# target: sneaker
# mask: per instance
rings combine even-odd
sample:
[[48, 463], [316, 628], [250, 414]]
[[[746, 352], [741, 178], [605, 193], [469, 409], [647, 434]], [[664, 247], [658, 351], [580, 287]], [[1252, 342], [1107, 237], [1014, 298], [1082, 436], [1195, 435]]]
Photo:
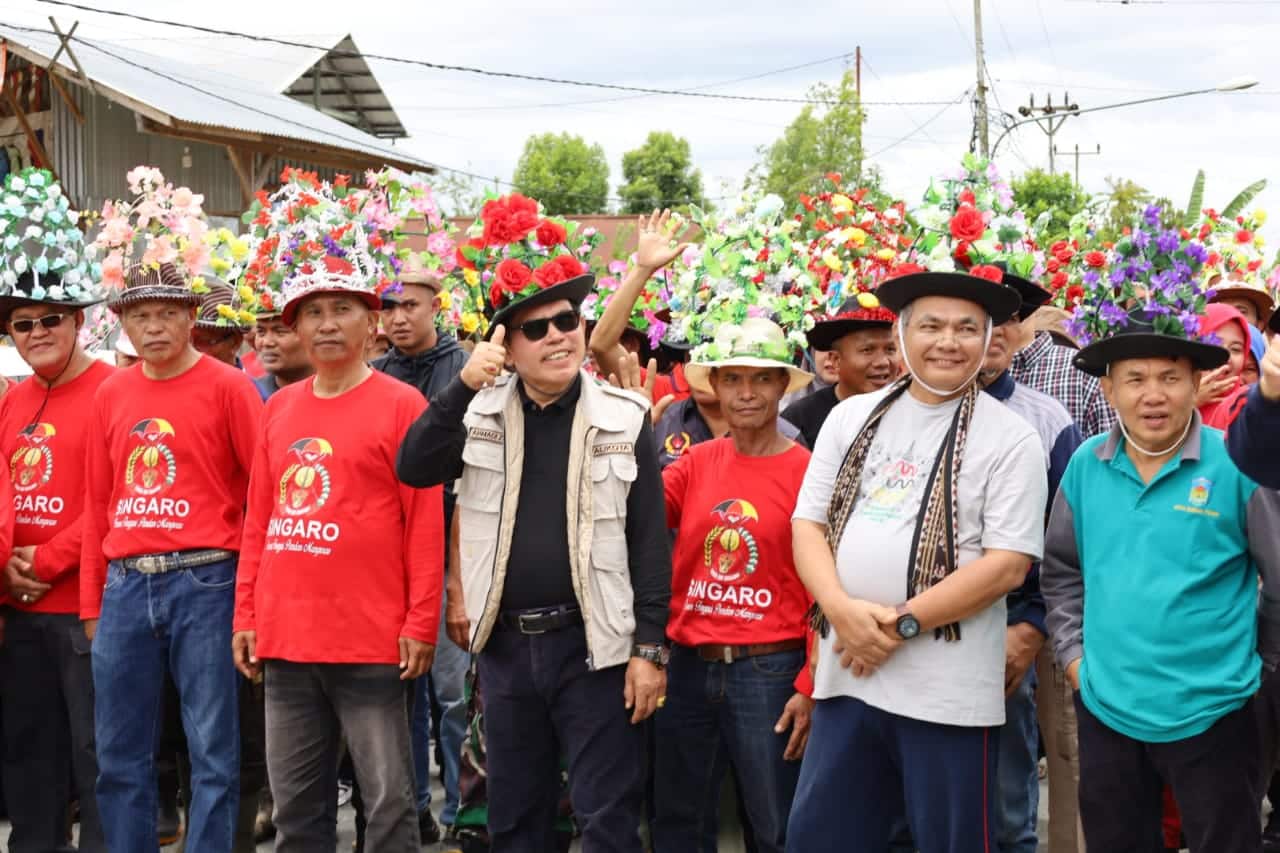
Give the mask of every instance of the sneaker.
[[162, 847], [176, 843], [181, 836], [181, 820], [176, 802], [162, 802], [158, 808], [157, 821], [157, 829], [158, 845]]
[[440, 828], [433, 816], [429, 808], [423, 810], [419, 816], [419, 821], [420, 839], [422, 844], [433, 844], [439, 842], [442, 836]]
[[353, 787], [350, 781], [343, 780], [338, 782], [337, 801], [337, 806], [340, 808], [346, 805], [351, 801], [353, 792]]
[[273, 821], [272, 812], [273, 803], [265, 799], [260, 803], [254, 824], [254, 845], [260, 845], [274, 838], [278, 834]]

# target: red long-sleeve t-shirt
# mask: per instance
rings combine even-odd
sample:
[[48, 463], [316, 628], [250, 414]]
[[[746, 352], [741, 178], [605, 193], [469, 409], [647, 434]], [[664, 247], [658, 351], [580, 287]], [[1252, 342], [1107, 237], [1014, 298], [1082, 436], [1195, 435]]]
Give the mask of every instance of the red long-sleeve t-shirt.
[[11, 388], [0, 401], [0, 451], [8, 465], [13, 509], [13, 547], [36, 546], [33, 569], [38, 579], [53, 586], [45, 595], [31, 605], [12, 598], [7, 603], [18, 609], [44, 613], [78, 613], [83, 514], [85, 493], [84, 462], [93, 397], [99, 386], [115, 372], [113, 367], [96, 360], [76, 378], [50, 390], [31, 377]]
[[99, 386], [93, 401], [87, 445], [86, 474], [87, 495], [84, 517], [81, 571], [80, 610], [83, 620], [99, 617], [107, 561], [124, 557], [203, 549], [240, 550], [245, 498], [262, 409], [261, 399], [251, 379], [240, 370], [203, 355], [193, 367], [178, 376], [162, 380], [146, 378], [141, 364], [116, 372]]
[[255, 631], [257, 657], [307, 663], [398, 663], [400, 635], [435, 645], [439, 623], [443, 578], [444, 541], [442, 488], [414, 489], [397, 481], [395, 459], [404, 433], [427, 406], [417, 389], [376, 371], [355, 388], [332, 399], [315, 396], [313, 378], [291, 384], [271, 397], [265, 409], [249, 492], [248, 512], [237, 578], [235, 631]]

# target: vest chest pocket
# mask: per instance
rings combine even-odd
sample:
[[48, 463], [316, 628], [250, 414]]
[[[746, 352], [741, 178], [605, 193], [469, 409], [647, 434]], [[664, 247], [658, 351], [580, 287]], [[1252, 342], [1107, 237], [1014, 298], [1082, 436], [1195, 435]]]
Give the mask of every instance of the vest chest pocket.
[[462, 454], [464, 469], [457, 488], [457, 500], [459, 504], [473, 510], [496, 513], [500, 511], [505, 485], [505, 450], [502, 444], [475, 440], [466, 442]]
[[637, 464], [633, 455], [620, 453], [597, 456], [592, 459], [591, 464], [593, 507], [593, 518], [599, 527], [600, 521], [625, 519], [627, 498], [631, 484], [635, 481], [637, 474]]

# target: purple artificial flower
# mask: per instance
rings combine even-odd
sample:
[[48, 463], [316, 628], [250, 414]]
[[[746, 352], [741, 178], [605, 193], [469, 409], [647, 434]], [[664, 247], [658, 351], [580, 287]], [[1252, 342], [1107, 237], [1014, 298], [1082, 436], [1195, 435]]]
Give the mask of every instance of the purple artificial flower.
[[1099, 317], [1107, 326], [1123, 327], [1127, 325], [1129, 320], [1128, 313], [1120, 306], [1112, 302], [1104, 302], [1099, 309]]
[[1156, 316], [1165, 316], [1173, 313], [1173, 308], [1169, 305], [1165, 303], [1149, 299], [1144, 306], [1149, 314]]
[[1141, 250], [1145, 250], [1149, 244], [1150, 240], [1150, 233], [1140, 229], [1134, 232], [1132, 236], [1132, 242], [1133, 246]]
[[1189, 242], [1185, 248], [1186, 254], [1198, 263], [1201, 264], [1205, 263], [1208, 257], [1208, 250], [1202, 245], [1195, 242]]
[[1084, 272], [1082, 276], [1082, 283], [1087, 288], [1092, 288], [1098, 285], [1101, 279], [1099, 273], [1093, 269], [1089, 269]]
[[1109, 280], [1112, 285], [1121, 285], [1129, 279], [1126, 271], [1126, 267], [1122, 265], [1118, 265], [1109, 273]]
[[1145, 224], [1151, 227], [1157, 227], [1160, 221], [1161, 207], [1153, 204], [1146, 207], [1143, 213], [1143, 220]]
[[1215, 333], [1209, 333], [1200, 337], [1201, 342], [1217, 346], [1222, 346], [1222, 339]]
[[1162, 232], [1157, 236], [1156, 246], [1157, 250], [1164, 254], [1170, 254], [1177, 250], [1180, 241], [1178, 236], [1174, 231], [1167, 230]]
[[1192, 274], [1192, 270], [1190, 266], [1181, 260], [1176, 260], [1173, 265], [1172, 272], [1178, 282], [1186, 282], [1191, 280]]
[[1089, 343], [1089, 335], [1086, 329], [1086, 324], [1084, 316], [1084, 310], [1078, 307], [1065, 324], [1065, 329], [1070, 336], [1085, 344]]
[[1192, 338], [1198, 336], [1200, 325], [1200, 318], [1192, 312], [1184, 311], [1177, 316], [1187, 337]]

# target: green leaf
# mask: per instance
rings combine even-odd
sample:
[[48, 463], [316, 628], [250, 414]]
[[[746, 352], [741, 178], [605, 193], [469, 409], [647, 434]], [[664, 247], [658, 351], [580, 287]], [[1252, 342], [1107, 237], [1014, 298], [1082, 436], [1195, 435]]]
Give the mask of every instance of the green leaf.
[[1187, 227], [1191, 227], [1198, 219], [1203, 208], [1203, 200], [1205, 180], [1205, 173], [1202, 169], [1197, 171], [1190, 198], [1187, 205], [1183, 223]]
[[1243, 190], [1223, 209], [1222, 214], [1223, 218], [1233, 218], [1242, 213], [1245, 207], [1260, 193], [1267, 187], [1267, 181], [1263, 179], [1250, 185]]

